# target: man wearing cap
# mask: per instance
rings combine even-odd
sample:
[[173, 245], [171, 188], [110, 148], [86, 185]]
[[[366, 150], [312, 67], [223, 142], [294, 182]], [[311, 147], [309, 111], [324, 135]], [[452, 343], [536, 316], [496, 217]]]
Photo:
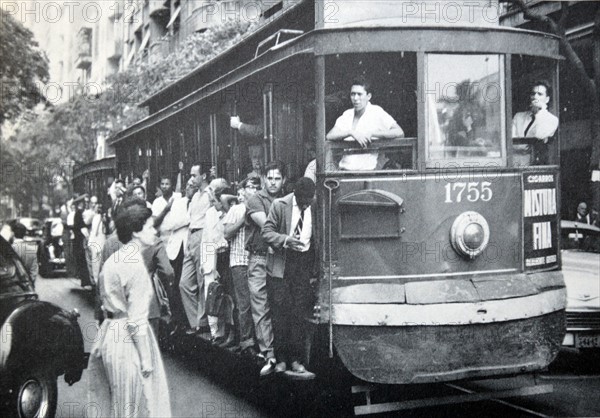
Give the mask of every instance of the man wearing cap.
[[307, 371], [303, 364], [303, 350], [306, 331], [306, 319], [311, 311], [310, 279], [315, 259], [312, 226], [316, 220], [314, 204], [315, 184], [310, 178], [302, 177], [295, 183], [294, 192], [273, 202], [267, 219], [262, 230], [262, 237], [273, 250], [267, 257], [267, 287], [275, 338], [275, 351], [278, 362], [275, 372], [285, 372], [290, 367], [289, 376], [300, 379], [310, 379], [315, 377], [313, 373]]

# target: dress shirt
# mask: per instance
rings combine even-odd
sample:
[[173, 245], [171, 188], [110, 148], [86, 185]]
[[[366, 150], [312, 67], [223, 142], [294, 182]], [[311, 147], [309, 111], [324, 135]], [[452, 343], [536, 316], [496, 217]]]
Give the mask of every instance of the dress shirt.
[[[163, 196], [159, 196], [161, 197], [158, 197], [153, 201], [151, 209], [152, 209], [152, 215], [156, 217], [160, 215], [165, 208], [167, 206], [168, 202]], [[182, 197], [181, 193], [175, 192], [171, 196], [176, 200]], [[170, 215], [166, 214], [165, 218]]]
[[316, 168], [317, 170], [316, 163], [316, 159], [313, 159], [308, 163], [303, 176], [312, 179], [316, 184]]
[[[303, 245], [303, 246], [300, 252], [307, 252], [310, 248], [310, 242], [312, 234], [312, 221], [311, 208], [309, 205], [304, 211], [303, 219], [303, 223], [301, 233], [299, 238]], [[293, 200], [292, 214], [289, 235], [295, 238], [294, 233], [299, 220], [301, 211], [299, 206], [297, 204], [295, 196], [294, 195]]]
[[198, 191], [192, 198], [189, 207], [188, 211], [190, 219], [189, 229], [204, 229], [206, 213], [211, 206], [209, 195], [206, 191]]
[[512, 128], [512, 136], [516, 138], [525, 137], [532, 138], [545, 139], [553, 136], [557, 129], [559, 122], [557, 117], [553, 115], [546, 109], [540, 109], [535, 115], [535, 120], [527, 132], [526, 137], [524, 133], [532, 120], [532, 111], [520, 112], [514, 115]]
[[188, 210], [188, 202], [189, 200], [185, 195], [173, 202], [171, 209], [164, 219], [160, 227], [161, 234], [161, 238], [165, 244], [167, 254], [170, 260], [175, 260], [178, 255], [182, 245], [183, 245], [184, 250], [187, 246], [188, 228], [190, 221]]
[[206, 211], [205, 226], [202, 232], [201, 254], [202, 272], [205, 275], [216, 269], [217, 259], [217, 254], [228, 249], [228, 244], [224, 236], [224, 227], [222, 220], [224, 214], [216, 209], [213, 205]]

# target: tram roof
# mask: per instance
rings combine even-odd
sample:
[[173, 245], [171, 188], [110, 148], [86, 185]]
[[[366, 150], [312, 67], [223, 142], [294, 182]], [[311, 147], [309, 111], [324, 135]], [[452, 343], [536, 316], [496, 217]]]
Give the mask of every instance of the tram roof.
[[[173, 115], [253, 75], [294, 57], [307, 54], [318, 55], [359, 52], [386, 52], [405, 51], [473, 53], [506, 53], [539, 56], [560, 59], [558, 42], [558, 38], [551, 34], [528, 30], [498, 26], [482, 28], [472, 27], [362, 27], [315, 29], [234, 67], [226, 71], [218, 72], [222, 62], [235, 57], [244, 47], [251, 37], [258, 36], [256, 32], [234, 47], [226, 51], [199, 67], [183, 78], [166, 87], [139, 105], [155, 105], [166, 102], [164, 106], [155, 108], [149, 116], [129, 127], [115, 134], [108, 142], [113, 145], [161, 122]], [[173, 97], [178, 90], [182, 96], [171, 101], [165, 100], [168, 96]], [[263, 36], [269, 25], [261, 27], [260, 32]], [[443, 35], [453, 34], [450, 40]], [[423, 32], [428, 32], [428, 36], [423, 36]], [[494, 38], [488, 37], [494, 32]]]

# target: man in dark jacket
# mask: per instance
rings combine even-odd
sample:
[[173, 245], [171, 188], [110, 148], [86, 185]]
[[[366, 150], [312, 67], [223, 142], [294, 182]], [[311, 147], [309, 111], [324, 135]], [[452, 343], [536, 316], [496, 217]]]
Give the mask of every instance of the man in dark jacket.
[[267, 285], [269, 301], [271, 308], [275, 340], [275, 351], [278, 361], [276, 372], [286, 372], [289, 364], [291, 370], [290, 377], [301, 379], [313, 379], [314, 374], [306, 370], [303, 364], [303, 350], [306, 331], [306, 318], [311, 311], [310, 279], [314, 260], [313, 225], [316, 220], [313, 205], [315, 185], [311, 179], [304, 177], [295, 182], [294, 192], [273, 202], [266, 222], [262, 230], [262, 237], [272, 248], [267, 257]]

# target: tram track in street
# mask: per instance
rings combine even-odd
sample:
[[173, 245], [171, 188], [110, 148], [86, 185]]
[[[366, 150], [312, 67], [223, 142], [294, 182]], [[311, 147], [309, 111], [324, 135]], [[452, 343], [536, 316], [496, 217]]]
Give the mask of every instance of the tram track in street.
[[[542, 418], [549, 418], [550, 416], [516, 404], [500, 399], [489, 399], [488, 401], [500, 404], [504, 406], [528, 415]], [[454, 384], [445, 384], [445, 386], [464, 393], [469, 394], [476, 394], [479, 392]]]

